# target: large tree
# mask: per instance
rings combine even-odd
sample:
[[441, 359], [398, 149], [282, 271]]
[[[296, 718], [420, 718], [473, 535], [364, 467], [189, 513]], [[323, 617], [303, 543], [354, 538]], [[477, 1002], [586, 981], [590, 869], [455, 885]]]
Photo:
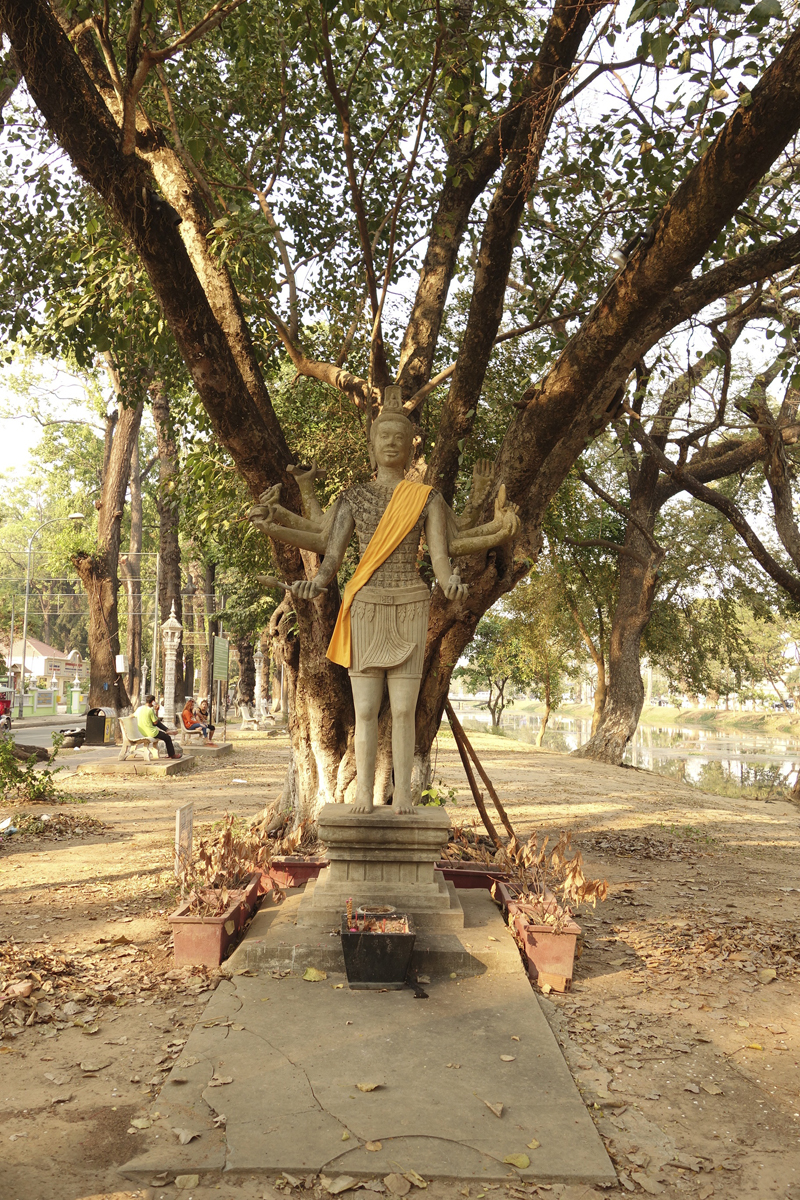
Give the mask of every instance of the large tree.
[[[648, 0], [631, 13], [626, 58], [614, 58], [621, 27], [604, 0], [560, 0], [533, 12], [509, 3], [398, 6], [221, 2], [202, 12], [194, 5], [106, 4], [102, 15], [41, 0], [0, 0], [0, 24], [32, 101], [80, 176], [100, 195], [113, 226], [141, 261], [218, 440], [225, 446], [254, 497], [279, 480], [289, 507], [300, 501], [289, 465], [296, 459], [264, 383], [278, 338], [296, 373], [341, 391], [368, 425], [384, 384], [396, 378], [420, 427], [419, 466], [450, 502], [460, 487], [466, 446], [480, 423], [483, 383], [499, 338], [525, 336], [532, 383], [509, 398], [496, 449], [495, 491], [502, 478], [523, 522], [515, 543], [467, 563], [468, 598], [454, 606], [434, 597], [417, 720], [417, 750], [423, 766], [440, 718], [451, 670], [488, 607], [522, 578], [536, 554], [545, 509], [584, 448], [616, 414], [635, 365], [669, 330], [722, 295], [773, 274], [797, 259], [800, 235], [779, 236], [793, 181], [793, 165], [783, 154], [800, 126], [800, 34], [784, 29], [775, 0], [697, 11]], [[342, 795], [352, 773], [352, 710], [344, 674], [323, 656], [339, 600], [331, 588], [316, 604], [298, 604], [289, 663], [297, 782], [307, 805]], [[274, 553], [286, 579], [316, 570], [316, 556], [276, 546]], [[636, 232], [611, 279], [602, 253]], [[731, 220], [745, 208], [744, 237]], [[518, 314], [522, 323], [503, 330], [504, 316]], [[609, 93], [606, 81], [623, 77], [623, 88]]]

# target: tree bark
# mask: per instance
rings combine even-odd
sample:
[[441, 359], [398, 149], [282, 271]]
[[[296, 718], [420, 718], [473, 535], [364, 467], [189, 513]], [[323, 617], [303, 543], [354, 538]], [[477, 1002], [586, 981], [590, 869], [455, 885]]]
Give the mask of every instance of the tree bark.
[[142, 653], [142, 609], [141, 564], [143, 511], [139, 446], [138, 434], [132, 448], [129, 484], [131, 521], [128, 553], [120, 556], [120, 568], [126, 591], [127, 603], [126, 650], [128, 661], [126, 687], [131, 701], [135, 703], [140, 690]]
[[255, 670], [253, 642], [249, 639], [239, 639], [235, 644], [237, 654], [239, 662], [240, 673], [238, 687], [238, 693], [239, 703], [253, 706], [255, 702]]
[[118, 599], [119, 582], [118, 567], [123, 509], [130, 473], [133, 448], [137, 440], [143, 409], [141, 403], [134, 407], [119, 405], [116, 421], [109, 423], [114, 432], [108, 436], [98, 516], [97, 547], [92, 553], [80, 551], [72, 559], [89, 601], [89, 646], [90, 668], [89, 707], [111, 707], [118, 716], [130, 712], [130, 701], [124, 679], [116, 671], [116, 656], [120, 653]]
[[[179, 503], [178, 496], [179, 466], [177, 448], [170, 419], [170, 401], [159, 381], [151, 387], [153, 418], [156, 426], [159, 482], [156, 498], [156, 505], [159, 517], [159, 614], [161, 624], [168, 619], [173, 607], [178, 620], [183, 624], [183, 611], [181, 589], [181, 556], [179, 540]], [[182, 709], [185, 699], [183, 645], [182, 638], [177, 652], [175, 686], [175, 702], [178, 710]], [[165, 675], [162, 661], [162, 680]]]

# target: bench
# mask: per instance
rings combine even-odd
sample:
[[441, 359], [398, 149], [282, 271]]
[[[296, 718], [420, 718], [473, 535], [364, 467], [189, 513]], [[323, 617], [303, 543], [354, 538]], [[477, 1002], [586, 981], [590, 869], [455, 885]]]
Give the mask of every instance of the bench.
[[240, 704], [240, 710], [242, 722], [239, 730], [253, 730], [258, 731], [259, 724], [254, 712], [248, 704]]
[[187, 729], [183, 723], [182, 718], [179, 718], [180, 728], [180, 745], [185, 746], [190, 739], [199, 739], [202, 744], [204, 740], [202, 728], [191, 730]]
[[122, 747], [118, 756], [119, 761], [140, 758], [150, 761], [158, 758], [158, 739], [143, 736], [135, 716], [119, 718], [119, 725], [122, 735]]

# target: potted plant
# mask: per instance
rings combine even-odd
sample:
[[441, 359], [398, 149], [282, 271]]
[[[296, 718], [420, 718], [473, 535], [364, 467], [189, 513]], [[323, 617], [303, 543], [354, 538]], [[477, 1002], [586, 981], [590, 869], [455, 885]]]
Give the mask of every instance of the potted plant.
[[496, 862], [497, 853], [490, 840], [472, 828], [454, 825], [450, 839], [443, 852], [443, 858], [437, 861], [436, 869], [441, 872], [445, 880], [453, 883], [456, 889], [490, 889], [495, 881], [510, 878], [507, 864]]
[[262, 840], [249, 831], [241, 835], [235, 828], [235, 818], [226, 814], [210, 841], [200, 840], [194, 861], [184, 863], [179, 874], [183, 899], [180, 905], [168, 918], [173, 932], [175, 966], [192, 965], [219, 966], [237, 935], [243, 928], [256, 905], [261, 881], [261, 865], [265, 852]]
[[413, 926], [407, 915], [400, 914], [389, 908], [353, 911], [352, 901], [348, 901], [346, 913], [342, 915], [341, 937], [345, 966], [349, 987], [353, 990], [399, 990], [405, 986], [416, 936]]
[[522, 847], [513, 840], [507, 851], [510, 878], [506, 881], [499, 880], [492, 886], [492, 895], [502, 903], [526, 962], [528, 973], [539, 985], [562, 993], [570, 988], [581, 928], [573, 918], [573, 908], [605, 899], [608, 889], [607, 881], [587, 879], [583, 871], [582, 856], [578, 850], [570, 856], [571, 834], [563, 831], [556, 845], [548, 851], [549, 838], [545, 837], [540, 846], [536, 833]]

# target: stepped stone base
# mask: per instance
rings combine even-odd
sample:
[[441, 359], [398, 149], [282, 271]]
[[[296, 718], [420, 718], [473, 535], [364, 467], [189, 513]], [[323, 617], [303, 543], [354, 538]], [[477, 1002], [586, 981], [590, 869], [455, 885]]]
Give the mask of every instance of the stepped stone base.
[[355, 907], [391, 905], [411, 917], [417, 928], [433, 933], [455, 932], [464, 926], [463, 910], [455, 889], [434, 872], [434, 867], [449, 836], [450, 820], [442, 809], [418, 807], [410, 814], [393, 812], [390, 806], [376, 808], [370, 814], [355, 814], [349, 805], [330, 804], [323, 807], [318, 818], [319, 832], [330, 865], [306, 890], [298, 909], [298, 926], [338, 925], [349, 899]]

